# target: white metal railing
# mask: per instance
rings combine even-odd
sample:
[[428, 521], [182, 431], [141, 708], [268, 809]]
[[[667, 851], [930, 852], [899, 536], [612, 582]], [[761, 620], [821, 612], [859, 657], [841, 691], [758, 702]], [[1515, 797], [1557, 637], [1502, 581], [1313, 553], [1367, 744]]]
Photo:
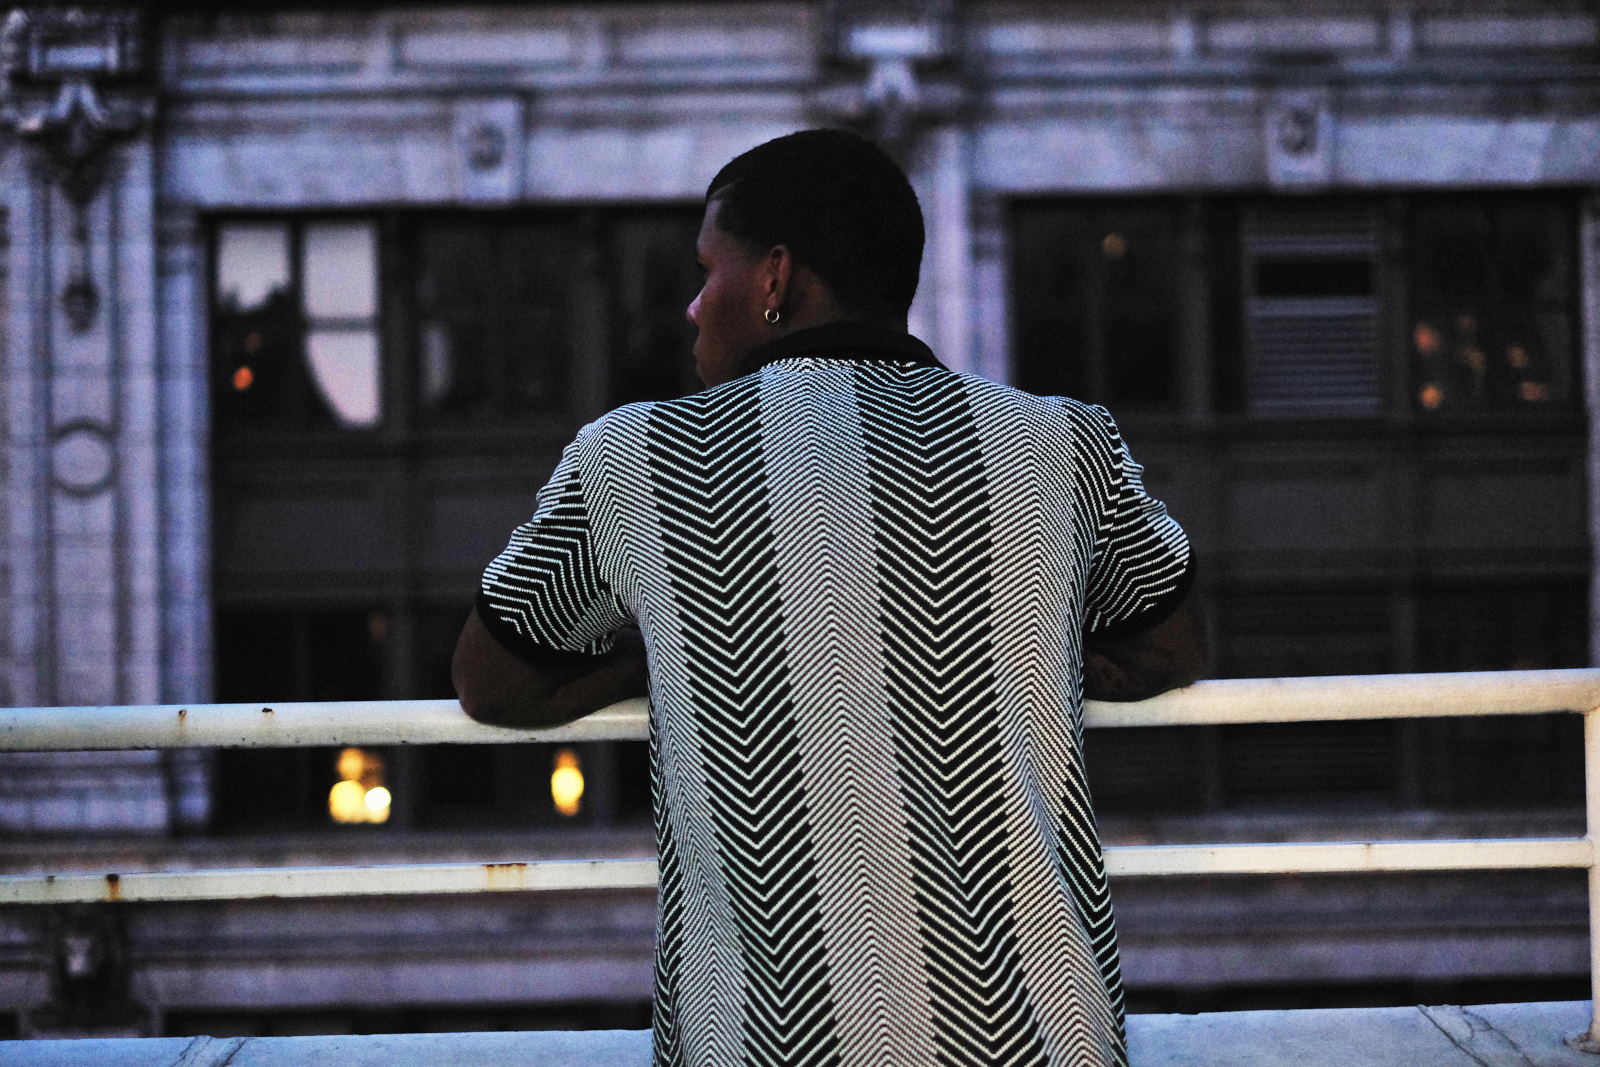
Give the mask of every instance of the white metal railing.
[[[1575, 670], [1208, 681], [1135, 704], [1086, 703], [1086, 725], [1099, 728], [1525, 714], [1568, 712], [1584, 715], [1587, 831], [1581, 838], [1127, 846], [1106, 849], [1106, 867], [1113, 876], [1371, 872], [1563, 868], [1588, 869], [1592, 1006], [1600, 1003], [1600, 669]], [[393, 701], [0, 709], [0, 751], [492, 743], [522, 740], [570, 742], [644, 739], [648, 712], [641, 699], [616, 705], [565, 726], [544, 730], [510, 730], [480, 725], [464, 717], [455, 701]], [[439, 864], [0, 876], [0, 904], [38, 904], [89, 901], [155, 901], [592, 889], [644, 889], [655, 885], [657, 870], [652, 859], [481, 864]], [[1576, 1048], [1600, 1053], [1600, 1019], [1592, 1015], [1590, 1032], [1570, 1039]]]

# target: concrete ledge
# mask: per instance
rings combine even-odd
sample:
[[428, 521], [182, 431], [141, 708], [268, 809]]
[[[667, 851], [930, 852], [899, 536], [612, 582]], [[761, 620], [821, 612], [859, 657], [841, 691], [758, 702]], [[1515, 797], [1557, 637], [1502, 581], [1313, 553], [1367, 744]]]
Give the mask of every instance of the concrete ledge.
[[[1131, 1055], [1134, 1067], [1277, 1067], [1330, 1064], [1358, 1067], [1600, 1067], [1600, 1056], [1577, 1052], [1562, 1044], [1565, 1036], [1588, 1028], [1589, 1003], [1567, 1002], [1476, 1006], [1245, 1012], [1198, 1015], [1137, 1015], [1129, 1018]], [[647, 1067], [651, 1045], [647, 1031], [592, 1031], [588, 1032], [511, 1032], [300, 1037], [51, 1040], [0, 1044], [0, 1060], [13, 1067], [224, 1067], [427, 1067], [438, 1065], [528, 1063], [548, 1067]]]

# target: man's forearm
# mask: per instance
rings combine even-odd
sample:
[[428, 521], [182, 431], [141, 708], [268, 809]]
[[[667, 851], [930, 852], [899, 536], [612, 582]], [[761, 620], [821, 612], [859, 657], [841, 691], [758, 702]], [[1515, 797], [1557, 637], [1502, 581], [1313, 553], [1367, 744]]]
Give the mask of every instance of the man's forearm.
[[1206, 668], [1206, 644], [1203, 626], [1196, 602], [1191, 594], [1170, 616], [1148, 630], [1128, 637], [1111, 639], [1086, 637], [1084, 645], [1084, 695], [1090, 699], [1122, 702], [1143, 700], [1171, 689], [1187, 686], [1203, 676]]
[[574, 657], [568, 662], [542, 669], [519, 659], [498, 643], [474, 612], [465, 625], [452, 662], [452, 675], [459, 700], [467, 714], [478, 722], [506, 727], [537, 728], [560, 725], [620, 701], [648, 694], [648, 677], [643, 642], [636, 630], [623, 630], [611, 651], [597, 657]]

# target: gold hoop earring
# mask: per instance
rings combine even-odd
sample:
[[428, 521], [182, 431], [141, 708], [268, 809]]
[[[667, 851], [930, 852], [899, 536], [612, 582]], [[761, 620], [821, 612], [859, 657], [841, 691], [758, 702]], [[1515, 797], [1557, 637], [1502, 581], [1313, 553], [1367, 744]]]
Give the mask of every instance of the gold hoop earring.
[[764, 320], [773, 326], [779, 323], [781, 316], [780, 312], [773, 308], [768, 308], [763, 313]]

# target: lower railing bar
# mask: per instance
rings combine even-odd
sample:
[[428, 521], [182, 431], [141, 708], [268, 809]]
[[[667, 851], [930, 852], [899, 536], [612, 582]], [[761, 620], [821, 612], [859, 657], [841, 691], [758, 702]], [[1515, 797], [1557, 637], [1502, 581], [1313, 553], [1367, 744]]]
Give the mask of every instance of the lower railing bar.
[[[655, 860], [561, 861], [517, 863], [348, 866], [107, 874], [17, 875], [0, 877], [0, 904], [38, 904], [105, 901], [142, 902], [384, 895], [412, 895], [504, 891], [557, 891], [653, 888], [658, 872]], [[1261, 844], [1129, 846], [1106, 849], [1107, 872], [1117, 876], [1390, 872], [1429, 870], [1580, 868], [1589, 866], [1592, 850], [1585, 839], [1507, 839]]]
[[[495, 743], [526, 740], [570, 742], [644, 739], [648, 732], [645, 700], [625, 701], [564, 726], [545, 730], [507, 730], [469, 721], [454, 700], [427, 700], [0, 709], [0, 751], [121, 749]], [[1600, 704], [1600, 669], [1205, 681], [1134, 704], [1086, 702], [1084, 721], [1093, 728], [1581, 712]]]

